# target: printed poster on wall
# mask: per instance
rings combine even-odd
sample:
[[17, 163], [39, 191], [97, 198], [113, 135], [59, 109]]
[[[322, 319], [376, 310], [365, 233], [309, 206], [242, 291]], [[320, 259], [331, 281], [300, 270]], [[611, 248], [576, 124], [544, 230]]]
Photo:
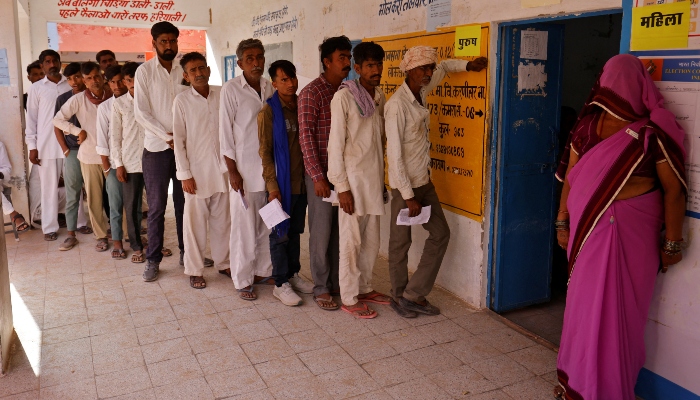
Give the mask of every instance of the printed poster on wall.
[[684, 142], [686, 153], [686, 177], [688, 185], [688, 192], [687, 215], [696, 218], [700, 218], [700, 58], [671, 58], [661, 59], [647, 58], [642, 60], [651, 74], [654, 81], [664, 97], [666, 108], [674, 113], [677, 121], [687, 134]]
[[[478, 221], [482, 220], [483, 210], [484, 168], [485, 149], [487, 133], [488, 68], [478, 73], [470, 72], [449, 74], [431, 93], [426, 100], [426, 107], [431, 114], [430, 133], [431, 151], [431, 177], [441, 202], [445, 209]], [[384, 92], [388, 100], [404, 82], [404, 75], [398, 68], [404, 53], [411, 47], [418, 45], [428, 45], [437, 49], [439, 61], [455, 58], [455, 28], [451, 28], [435, 33], [416, 33], [384, 37], [366, 38], [365, 41], [374, 41], [385, 49], [384, 70], [380, 87]], [[480, 54], [488, 54], [489, 38], [488, 25], [481, 26]], [[477, 57], [463, 57], [468, 61]]]

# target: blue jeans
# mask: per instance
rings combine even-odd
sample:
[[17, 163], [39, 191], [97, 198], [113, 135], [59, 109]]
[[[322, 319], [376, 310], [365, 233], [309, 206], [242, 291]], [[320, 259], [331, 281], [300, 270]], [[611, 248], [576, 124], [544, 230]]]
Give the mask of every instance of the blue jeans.
[[64, 183], [66, 195], [66, 204], [65, 208], [67, 231], [76, 231], [79, 209], [79, 205], [83, 183], [83, 178], [80, 163], [77, 157], [78, 149], [71, 150], [65, 160]]
[[275, 285], [279, 287], [300, 271], [300, 234], [304, 233], [307, 201], [305, 193], [300, 195], [292, 195], [290, 215], [290, 225], [287, 235], [282, 237], [278, 237], [273, 229], [269, 237], [270, 241], [270, 250], [273, 269], [272, 275], [275, 281]]
[[115, 240], [122, 240], [124, 232], [122, 227], [123, 217], [123, 198], [122, 183], [118, 181], [115, 169], [111, 169], [106, 177], [106, 182], [105, 187], [108, 199], [110, 205], [109, 210], [110, 210], [109, 217], [112, 239]]

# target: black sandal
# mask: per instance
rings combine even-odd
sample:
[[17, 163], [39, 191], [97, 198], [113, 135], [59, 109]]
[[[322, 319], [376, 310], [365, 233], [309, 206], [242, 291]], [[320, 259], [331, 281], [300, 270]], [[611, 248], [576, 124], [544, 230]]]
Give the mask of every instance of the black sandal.
[[44, 235], [44, 240], [47, 241], [53, 241], [57, 240], [58, 236], [57, 232], [53, 232]]

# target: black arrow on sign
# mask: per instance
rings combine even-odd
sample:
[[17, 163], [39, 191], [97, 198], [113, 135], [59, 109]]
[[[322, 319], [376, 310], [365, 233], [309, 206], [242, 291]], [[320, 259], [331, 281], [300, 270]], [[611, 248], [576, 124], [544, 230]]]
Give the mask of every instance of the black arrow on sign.
[[477, 116], [482, 117], [484, 115], [483, 111], [479, 110], [480, 111], [475, 112], [475, 115], [479, 115]]

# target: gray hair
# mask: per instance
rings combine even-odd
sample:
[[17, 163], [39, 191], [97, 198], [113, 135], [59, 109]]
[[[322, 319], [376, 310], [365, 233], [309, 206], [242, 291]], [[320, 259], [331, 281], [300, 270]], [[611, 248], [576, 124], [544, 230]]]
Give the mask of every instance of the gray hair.
[[260, 49], [264, 55], [265, 50], [263, 45], [261, 41], [258, 39], [249, 38], [251, 39], [246, 39], [241, 41], [238, 45], [236, 51], [237, 59], [241, 60], [245, 51], [249, 49], [256, 48]]

